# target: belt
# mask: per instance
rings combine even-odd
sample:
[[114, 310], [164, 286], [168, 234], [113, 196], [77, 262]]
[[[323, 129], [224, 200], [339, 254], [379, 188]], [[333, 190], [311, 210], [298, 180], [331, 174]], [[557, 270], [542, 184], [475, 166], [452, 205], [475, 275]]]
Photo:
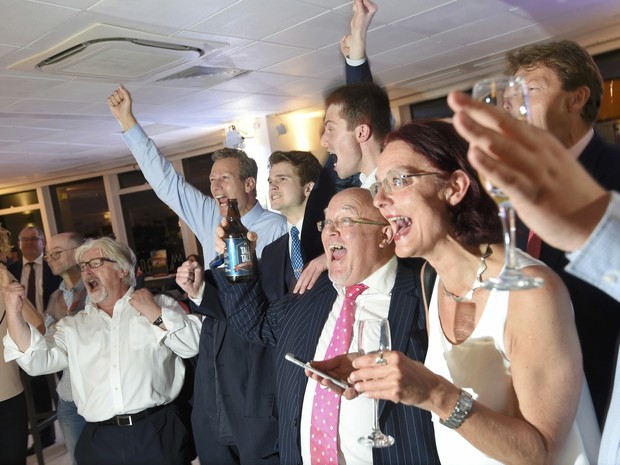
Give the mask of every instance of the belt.
[[98, 422], [95, 424], [104, 425], [129, 426], [133, 426], [133, 423], [143, 419], [168, 406], [167, 404], [146, 409], [140, 412], [128, 415], [118, 415], [106, 420]]

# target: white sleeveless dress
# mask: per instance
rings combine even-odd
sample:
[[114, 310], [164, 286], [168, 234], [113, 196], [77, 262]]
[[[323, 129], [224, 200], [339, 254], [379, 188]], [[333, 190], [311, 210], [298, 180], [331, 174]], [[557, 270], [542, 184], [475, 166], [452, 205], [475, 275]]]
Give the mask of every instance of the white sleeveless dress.
[[[504, 346], [504, 331], [507, 318], [509, 292], [492, 291], [477, 326], [467, 340], [458, 345], [452, 345], [444, 335], [439, 321], [437, 300], [438, 279], [435, 284], [429, 310], [429, 346], [425, 364], [428, 368], [469, 392], [478, 401], [496, 411], [511, 415], [516, 411], [516, 397], [512, 387], [511, 364]], [[600, 434], [585, 377], [584, 380], [577, 415], [562, 452], [556, 462], [557, 465], [595, 465], [600, 441]], [[440, 424], [438, 415], [432, 415], [438, 452], [442, 465], [461, 465], [465, 464], [488, 465], [501, 463], [479, 451], [455, 431]], [[519, 253], [519, 262], [526, 266], [543, 264], [524, 253]]]

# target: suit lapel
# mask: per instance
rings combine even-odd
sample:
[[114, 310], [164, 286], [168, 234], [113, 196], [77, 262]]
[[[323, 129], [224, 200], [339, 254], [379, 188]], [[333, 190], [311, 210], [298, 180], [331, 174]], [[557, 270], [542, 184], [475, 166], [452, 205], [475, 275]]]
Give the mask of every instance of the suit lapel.
[[[411, 268], [403, 266], [399, 261], [395, 283], [392, 292], [388, 317], [390, 324], [390, 328], [392, 343], [392, 350], [399, 351], [407, 355], [409, 345], [410, 335], [419, 311], [418, 307], [419, 299], [416, 290], [418, 286], [419, 279]], [[380, 403], [380, 418], [385, 419], [390, 413], [395, 404], [382, 400]]]

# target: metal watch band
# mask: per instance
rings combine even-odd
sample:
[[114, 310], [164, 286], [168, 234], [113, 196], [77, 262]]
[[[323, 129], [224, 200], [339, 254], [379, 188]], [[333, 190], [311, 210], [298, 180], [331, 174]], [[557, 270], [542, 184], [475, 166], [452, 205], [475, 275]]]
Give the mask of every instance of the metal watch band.
[[163, 324], [163, 320], [161, 315], [155, 320], [154, 320], [152, 324], [156, 326], [159, 326]]
[[464, 390], [461, 390], [460, 396], [453, 410], [446, 420], [439, 419], [441, 424], [451, 429], [455, 429], [459, 428], [471, 412], [473, 404], [473, 399], [471, 395]]

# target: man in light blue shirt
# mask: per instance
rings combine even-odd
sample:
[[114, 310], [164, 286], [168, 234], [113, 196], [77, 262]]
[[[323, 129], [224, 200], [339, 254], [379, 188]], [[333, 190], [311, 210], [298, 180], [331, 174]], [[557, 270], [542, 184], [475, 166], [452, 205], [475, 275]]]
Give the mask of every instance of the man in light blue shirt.
[[[196, 365], [192, 420], [196, 447], [201, 465], [225, 465], [243, 463], [258, 463], [273, 465], [279, 464], [277, 441], [269, 441], [270, 437], [277, 437], [277, 424], [272, 391], [268, 382], [263, 382], [267, 392], [258, 400], [255, 393], [245, 390], [263, 359], [271, 366], [271, 349], [255, 344], [247, 343], [233, 331], [228, 329], [225, 315], [218, 311], [218, 297], [211, 294], [207, 300], [213, 305], [201, 312], [204, 316], [200, 340], [199, 356]], [[160, 199], [176, 212], [189, 226], [202, 244], [206, 261], [213, 259], [216, 254], [214, 247], [214, 232], [222, 217], [226, 216], [229, 198], [237, 199], [241, 220], [245, 227], [260, 234], [256, 251], [259, 258], [264, 247], [288, 232], [287, 222], [284, 216], [263, 209], [256, 199], [257, 164], [241, 150], [224, 148], [213, 153], [214, 162], [210, 175], [212, 198], [205, 195], [186, 181], [163, 156], [138, 124], [132, 112], [130, 95], [121, 85], [108, 99], [109, 106], [124, 132], [124, 137], [145, 177]], [[240, 444], [233, 435], [232, 426], [240, 418], [245, 421], [245, 430], [250, 440]], [[227, 401], [233, 393], [238, 393], [233, 409]], [[233, 354], [234, 363], [230, 363], [226, 354]]]
[[207, 262], [215, 257], [213, 242], [214, 229], [220, 223], [221, 217], [226, 216], [228, 198], [237, 198], [242, 223], [249, 230], [256, 231], [261, 235], [257, 247], [257, 256], [260, 257], [263, 247], [287, 232], [286, 219], [281, 215], [265, 210], [256, 199], [256, 189], [257, 167], [256, 162], [240, 150], [226, 148], [216, 151], [213, 155], [214, 163], [210, 176], [212, 198], [204, 194], [187, 182], [161, 153], [155, 144], [145, 133], [133, 115], [131, 96], [125, 88], [121, 86], [107, 99], [111, 110], [123, 130], [123, 137], [135, 158], [143, 174], [159, 198], [173, 210], [190, 228], [201, 242]]
[[[450, 94], [448, 102], [455, 112], [454, 123], [457, 130], [470, 144], [469, 159], [479, 173], [506, 193], [522, 220], [545, 241], [555, 247], [568, 252], [569, 263], [566, 268], [568, 272], [604, 291], [616, 300], [620, 302], [620, 248], [617, 243], [620, 232], [620, 193], [613, 191], [606, 191], [593, 179], [561, 143], [545, 131], [512, 119], [510, 115], [502, 110], [475, 101], [465, 94], [455, 92]], [[607, 413], [597, 465], [620, 465], [620, 367], [617, 361], [612, 399]]]

